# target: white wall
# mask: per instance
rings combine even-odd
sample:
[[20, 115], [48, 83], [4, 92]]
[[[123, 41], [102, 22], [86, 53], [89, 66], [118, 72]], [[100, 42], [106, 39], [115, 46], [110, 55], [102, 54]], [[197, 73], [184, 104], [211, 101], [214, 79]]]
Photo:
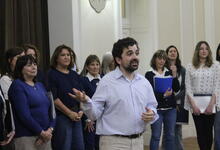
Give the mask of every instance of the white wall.
[[101, 13], [96, 13], [90, 5], [89, 0], [67, 0], [63, 1], [57, 0], [48, 0], [49, 21], [50, 41], [50, 51], [52, 56], [55, 47], [63, 43], [73, 48], [77, 55], [77, 61], [81, 70], [85, 60], [88, 55], [93, 54], [97, 54], [101, 60], [103, 54], [108, 51], [112, 50], [113, 43], [122, 35], [121, 30], [120, 1], [107, 0], [106, 5], [104, 9]]
[[109, 0], [107, 1], [105, 9], [100, 13], [99, 14], [94, 11], [91, 7], [88, 0], [87, 1], [83, 0], [84, 1], [81, 0], [80, 3], [81, 21], [80, 19], [81, 25], [81, 34], [80, 32], [81, 40], [80, 54], [81, 53], [79, 60], [79, 64], [83, 64], [86, 58], [89, 54], [94, 54], [98, 55], [101, 60], [103, 54], [108, 51], [112, 51], [113, 43], [118, 39], [120, 35], [120, 31], [118, 29], [120, 26], [120, 21], [118, 17], [119, 16], [119, 4], [121, 3], [115, 1]]
[[71, 47], [73, 47], [73, 32], [72, 13], [72, 1], [70, 0], [63, 0], [65, 1], [57, 0], [48, 0], [48, 14], [49, 20], [48, 18], [49, 24], [49, 31], [50, 49], [50, 54], [51, 56], [53, 52], [56, 47], [61, 44], [65, 44]]
[[125, 13], [127, 13], [125, 18], [123, 20], [123, 29], [124, 36], [130, 36], [134, 38], [138, 41], [140, 49], [140, 61], [139, 72], [144, 75], [147, 69], [148, 71], [149, 67], [150, 60], [154, 51], [157, 47], [157, 37], [158, 39], [157, 32], [157, 12], [155, 12], [157, 6], [157, 2], [156, 1], [142, 0], [135, 1], [133, 0], [129, 1], [127, 0], [126, 3], [130, 3], [125, 5], [129, 8], [126, 9], [130, 11]]
[[216, 51], [218, 45], [220, 42], [220, 16], [219, 18], [220, 10], [219, 8], [220, 4], [220, 0], [214, 0], [214, 16], [215, 20], [214, 18], [215, 22], [215, 46], [214, 47]]

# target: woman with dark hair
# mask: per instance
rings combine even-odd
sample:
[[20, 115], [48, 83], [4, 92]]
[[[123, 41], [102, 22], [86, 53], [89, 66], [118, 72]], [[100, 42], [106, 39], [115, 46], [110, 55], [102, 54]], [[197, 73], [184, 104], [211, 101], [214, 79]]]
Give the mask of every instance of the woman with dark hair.
[[167, 56], [168, 54], [167, 68], [172, 71], [173, 70], [177, 70], [177, 77], [179, 81], [180, 85], [180, 89], [178, 92], [174, 92], [175, 98], [177, 105], [177, 117], [175, 129], [175, 150], [182, 150], [184, 149], [182, 141], [182, 124], [187, 124], [188, 122], [188, 111], [184, 109], [185, 90], [185, 72], [186, 72], [185, 68], [181, 65], [181, 61], [179, 57], [179, 53], [177, 48], [173, 45], [170, 45], [166, 50]]
[[219, 63], [220, 62], [220, 42], [216, 51], [216, 59]]
[[53, 150], [84, 150], [83, 134], [82, 131], [81, 118], [83, 113], [80, 109], [80, 104], [77, 100], [70, 97], [68, 93], [72, 92], [73, 87], [79, 90], [83, 90], [80, 79], [80, 77], [76, 72], [72, 70], [73, 64], [73, 60], [71, 54], [72, 49], [65, 45], [59, 45], [55, 50], [52, 56], [51, 61], [51, 68], [48, 73], [48, 83], [49, 89], [52, 93], [54, 98], [54, 103], [56, 107], [57, 117], [56, 122], [53, 139], [52, 140], [52, 144]]
[[215, 115], [215, 105], [217, 101], [217, 106], [219, 106], [220, 99], [219, 95], [220, 83], [219, 77], [220, 77], [220, 68], [218, 63], [213, 63], [212, 53], [209, 44], [205, 41], [201, 41], [197, 43], [192, 60], [192, 64], [189, 64], [186, 69], [186, 78], [185, 82], [186, 86], [185, 108], [192, 111], [192, 114], [196, 130], [197, 135], [197, 139], [199, 146], [200, 150], [211, 150], [212, 146], [213, 138], [213, 127]]
[[[159, 116], [159, 119], [151, 125], [152, 134], [151, 137], [150, 146], [150, 150], [157, 150], [159, 149], [159, 145], [161, 134], [162, 128], [162, 124], [164, 124], [164, 133], [165, 137], [164, 146], [165, 150], [175, 150], [174, 146], [175, 142], [175, 136], [176, 112], [176, 101], [174, 96], [174, 92], [178, 92], [180, 88], [179, 86], [179, 82], [177, 78], [177, 69], [175, 68], [169, 71], [165, 66], [165, 64], [168, 58], [166, 52], [163, 50], [159, 50], [154, 53], [154, 54], [151, 60], [151, 65], [152, 69], [150, 71], [146, 72], [145, 76], [151, 84], [154, 90], [154, 93], [158, 103], [157, 112]], [[166, 89], [165, 92], [161, 92], [156, 90], [155, 77], [162, 78], [164, 78], [168, 77], [173, 78], [172, 80], [171, 88]]]
[[79, 70], [79, 69], [76, 62], [77, 62], [76, 57], [76, 55], [74, 51], [72, 49], [71, 51], [71, 55], [73, 62], [72, 61], [73, 65], [72, 70], [78, 72]]
[[[24, 44], [23, 47], [25, 54], [26, 55], [32, 55], [36, 60], [39, 67], [40, 65], [40, 53], [36, 46], [31, 44]], [[37, 75], [36, 77], [37, 81], [43, 83], [46, 87], [46, 81], [44, 72], [38, 67]]]
[[47, 91], [41, 82], [36, 82], [37, 68], [37, 64], [36, 59], [29, 55], [21, 56], [17, 61], [14, 72], [13, 78], [15, 79], [10, 86], [8, 94], [11, 101], [14, 115], [15, 123], [15, 130], [16, 132], [14, 142], [15, 146], [15, 150], [51, 150], [50, 142], [52, 135], [53, 128], [54, 124], [54, 121], [50, 113], [51, 102], [47, 95]]
[[[101, 79], [100, 72], [100, 62], [99, 58], [95, 55], [89, 55], [86, 60], [82, 71], [81, 74], [83, 76], [82, 78], [82, 82], [85, 92], [85, 94], [91, 98], [95, 92], [96, 88], [98, 84]], [[95, 122], [87, 118], [86, 115], [83, 115], [82, 121], [83, 121], [83, 130], [85, 145], [85, 150], [98, 150], [99, 148], [99, 136], [95, 134], [96, 130], [95, 129]]]
[[16, 63], [17, 59], [25, 54], [22, 48], [16, 47], [15, 48], [11, 48], [7, 50], [4, 54], [3, 65], [4, 66], [1, 70], [0, 86], [2, 91], [1, 91], [3, 95], [2, 96], [4, 97], [2, 97], [4, 101], [4, 111], [3, 109], [4, 115], [3, 114], [4, 121], [3, 119], [4, 127], [4, 132], [6, 132], [8, 134], [6, 140], [1, 142], [0, 145], [4, 145], [8, 144], [5, 148], [5, 149], [9, 150], [13, 150], [14, 148], [13, 142], [12, 142], [9, 144], [10, 141], [14, 135], [14, 122], [12, 113], [11, 106], [8, 96], [8, 91], [11, 84], [13, 80], [13, 77], [12, 77]]

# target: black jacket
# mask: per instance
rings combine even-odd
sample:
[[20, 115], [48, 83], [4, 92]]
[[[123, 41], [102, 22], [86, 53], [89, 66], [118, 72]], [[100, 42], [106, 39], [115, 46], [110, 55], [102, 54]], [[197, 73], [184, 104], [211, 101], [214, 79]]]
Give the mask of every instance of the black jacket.
[[[164, 97], [164, 93], [159, 93], [154, 91], [154, 93], [158, 103], [158, 107], [156, 108], [176, 108], [176, 102], [174, 94], [172, 94], [172, 95], [168, 97]], [[154, 90], [154, 79], [155, 73], [153, 71], [149, 71], [147, 72], [146, 72], [145, 76], [148, 80], [152, 86]], [[180, 86], [179, 82], [177, 78], [173, 78], [172, 89], [174, 92], [178, 92], [180, 88]], [[169, 76], [169, 75], [173, 76], [172, 75], [171, 71], [166, 71], [165, 74], [165, 76]]]

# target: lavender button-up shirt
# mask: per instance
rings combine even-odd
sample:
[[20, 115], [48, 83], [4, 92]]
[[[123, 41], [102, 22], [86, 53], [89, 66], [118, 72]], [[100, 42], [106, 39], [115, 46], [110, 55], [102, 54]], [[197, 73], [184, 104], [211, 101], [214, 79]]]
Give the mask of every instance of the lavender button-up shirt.
[[129, 135], [141, 133], [145, 131], [146, 124], [141, 118], [142, 113], [146, 111], [146, 107], [154, 111], [155, 115], [154, 120], [150, 122], [152, 123], [157, 120], [158, 117], [156, 107], [157, 107], [157, 103], [152, 87], [148, 81], [141, 75], [135, 72], [135, 77], [131, 80], [127, 79], [118, 67], [113, 71], [104, 76], [100, 82], [94, 95], [87, 103], [83, 103], [82, 106], [83, 110], [88, 117], [92, 120], [97, 120], [96, 127], [96, 133], [100, 135], [112, 135], [116, 134], [125, 135]]

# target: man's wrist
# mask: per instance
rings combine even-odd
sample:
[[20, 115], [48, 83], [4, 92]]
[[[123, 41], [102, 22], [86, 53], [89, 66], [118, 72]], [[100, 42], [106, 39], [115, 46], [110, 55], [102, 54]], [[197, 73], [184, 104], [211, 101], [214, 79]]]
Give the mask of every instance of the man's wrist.
[[84, 103], [87, 103], [89, 101], [89, 97], [87, 95], [83, 101], [80, 102]]

